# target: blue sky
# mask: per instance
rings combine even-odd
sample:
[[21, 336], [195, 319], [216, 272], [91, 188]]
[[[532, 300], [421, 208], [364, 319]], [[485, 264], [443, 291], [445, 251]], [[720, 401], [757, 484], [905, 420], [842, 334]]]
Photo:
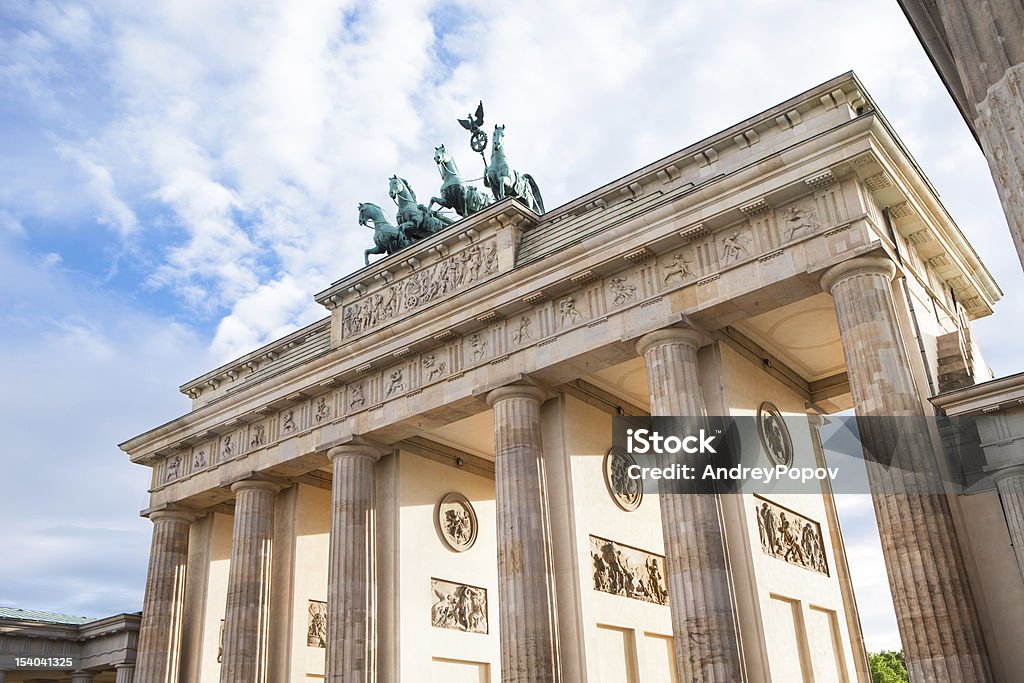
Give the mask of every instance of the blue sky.
[[[454, 120], [483, 98], [490, 122], [505, 122], [510, 160], [538, 177], [549, 207], [565, 201], [850, 69], [855, 70], [924, 169], [1007, 295], [994, 316], [974, 326], [987, 359], [999, 375], [1024, 369], [1014, 330], [1024, 311], [1024, 280], [983, 158], [894, 1], [558, 2], [535, 0], [489, 5], [465, 2], [227, 2], [171, 0], [58, 3], [8, 0], [0, 10], [0, 377], [5, 546], [0, 568], [0, 604], [100, 616], [141, 607], [150, 526], [136, 515], [146, 505], [146, 471], [128, 463], [114, 444], [188, 410], [176, 386], [206, 369], [324, 315], [310, 295], [359, 266], [370, 235], [355, 223], [358, 201], [386, 204], [387, 177], [398, 171], [424, 194], [438, 185], [431, 154], [438, 143], [462, 150], [465, 136]], [[862, 597], [886, 589], [868, 507], [844, 502], [850, 548]], [[891, 611], [861, 597], [869, 646], [895, 645]], [[476, 160], [464, 152], [455, 156], [466, 176], [475, 177]]]

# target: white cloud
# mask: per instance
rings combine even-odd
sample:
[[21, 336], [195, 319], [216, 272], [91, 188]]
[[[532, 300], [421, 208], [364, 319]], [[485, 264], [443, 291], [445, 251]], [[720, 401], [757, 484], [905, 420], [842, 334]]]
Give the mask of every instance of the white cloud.
[[86, 176], [86, 185], [96, 204], [98, 211], [98, 221], [119, 233], [122, 238], [126, 238], [138, 229], [138, 221], [134, 212], [118, 195], [113, 178], [109, 169], [93, 160], [84, 152], [69, 145], [60, 145], [58, 149], [61, 155], [75, 162]]

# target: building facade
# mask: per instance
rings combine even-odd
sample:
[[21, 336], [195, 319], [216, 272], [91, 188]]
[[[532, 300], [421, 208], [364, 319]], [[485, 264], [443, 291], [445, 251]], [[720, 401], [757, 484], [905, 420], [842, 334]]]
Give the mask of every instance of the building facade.
[[[45, 612], [0, 607], [0, 662], [0, 683], [133, 683], [141, 618], [139, 614], [123, 614], [97, 619]], [[20, 664], [14, 658], [21, 658], [29, 660]], [[7, 660], [13, 665], [8, 669]]]
[[[854, 74], [845, 74], [541, 216], [506, 198], [334, 283], [315, 297], [328, 311], [324, 319], [184, 384], [194, 404], [190, 413], [121, 444], [134, 462], [152, 467], [151, 506], [143, 512], [154, 524], [136, 681], [630, 681], [868, 681], [867, 661], [831, 490], [824, 483], [815, 494], [673, 494], [615, 489], [612, 420], [620, 415], [780, 415], [790, 427], [788, 453], [794, 467], [825, 463], [819, 432], [824, 415], [852, 409], [860, 416], [904, 416], [916, 427], [898, 437], [918, 466], [912, 476], [867, 466], [899, 624], [913, 680], [1009, 681], [1024, 665], [1024, 626], [1005, 616], [1024, 607], [1024, 581], [1006, 571], [1014, 557], [1004, 528], [992, 525], [999, 497], [902, 493], [922, 476], [949, 477], [938, 430], [927, 426], [943, 338], [967, 339], [972, 373], [986, 372], [968, 332], [970, 320], [990, 314], [1000, 291]], [[861, 434], [873, 449], [888, 447], [893, 433]]]

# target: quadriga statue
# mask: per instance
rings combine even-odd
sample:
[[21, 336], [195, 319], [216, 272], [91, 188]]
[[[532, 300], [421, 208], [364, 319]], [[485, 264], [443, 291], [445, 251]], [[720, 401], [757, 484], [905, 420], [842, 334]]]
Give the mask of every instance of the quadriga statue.
[[518, 172], [510, 167], [506, 159], [503, 143], [505, 125], [496, 125], [491, 142], [492, 152], [490, 161], [487, 165], [484, 177], [485, 186], [490, 188], [496, 202], [508, 196], [514, 197], [522, 201], [530, 208], [538, 214], [544, 213], [543, 202], [538, 185], [530, 174]]
[[435, 149], [434, 159], [442, 179], [442, 184], [440, 190], [440, 197], [432, 197], [428, 209], [435, 204], [445, 208], [454, 209], [460, 217], [466, 217], [486, 207], [490, 202], [490, 198], [475, 187], [464, 182], [452, 157], [443, 144]]

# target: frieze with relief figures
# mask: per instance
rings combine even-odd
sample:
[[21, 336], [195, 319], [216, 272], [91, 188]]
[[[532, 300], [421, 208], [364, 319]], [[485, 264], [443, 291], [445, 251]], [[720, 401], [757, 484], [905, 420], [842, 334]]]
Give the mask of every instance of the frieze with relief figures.
[[665, 557], [591, 535], [590, 540], [591, 557], [593, 565], [593, 581], [594, 589], [603, 592], [661, 605], [667, 605], [669, 598], [666, 584]]
[[464, 288], [497, 271], [497, 248], [495, 240], [491, 239], [469, 246], [430, 265], [421, 268], [381, 289], [344, 306], [341, 325], [343, 338], [350, 338], [374, 328], [404, 313], [414, 310], [427, 303], [438, 299], [454, 291]]
[[482, 634], [488, 633], [488, 609], [486, 589], [440, 579], [431, 578], [432, 601], [431, 612], [431, 623], [433, 627]]
[[819, 523], [761, 497], [755, 496], [754, 514], [757, 520], [760, 543], [764, 553], [792, 564], [828, 576], [829, 572], [821, 529]]

